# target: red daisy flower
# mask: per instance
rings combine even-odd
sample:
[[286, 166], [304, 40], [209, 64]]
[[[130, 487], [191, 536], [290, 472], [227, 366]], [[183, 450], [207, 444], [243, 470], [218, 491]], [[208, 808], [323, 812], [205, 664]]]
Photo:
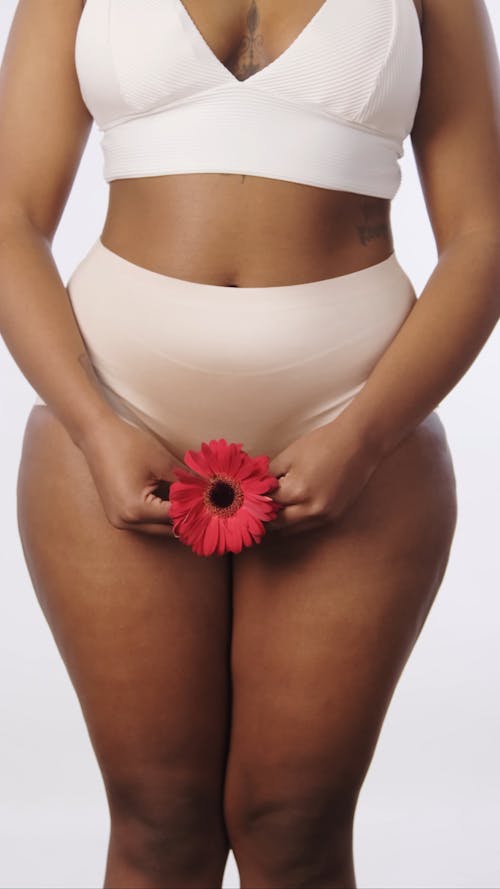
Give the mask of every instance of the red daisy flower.
[[279, 486], [278, 478], [269, 474], [269, 458], [265, 456], [251, 457], [242, 448], [242, 443], [229, 443], [223, 438], [202, 443], [200, 451], [187, 450], [183, 460], [196, 474], [191, 474], [178, 467], [173, 470], [179, 480], [171, 484], [169, 497], [171, 504], [169, 516], [173, 521], [174, 533], [198, 555], [209, 556], [215, 552], [219, 555], [229, 551], [237, 554], [244, 547], [260, 541], [265, 531], [264, 523], [275, 518], [281, 506], [266, 494]]

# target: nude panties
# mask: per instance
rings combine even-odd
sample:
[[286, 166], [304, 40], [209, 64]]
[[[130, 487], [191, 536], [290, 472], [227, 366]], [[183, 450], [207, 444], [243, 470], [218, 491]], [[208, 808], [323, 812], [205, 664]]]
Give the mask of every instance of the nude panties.
[[[186, 449], [199, 449], [201, 442], [220, 438], [241, 443], [251, 456], [266, 454], [271, 458], [298, 437], [334, 419], [356, 395], [415, 304], [416, 296], [412, 283], [393, 253], [386, 259], [362, 270], [309, 283], [258, 287], [233, 287], [194, 282], [165, 275], [139, 266], [113, 252], [98, 238], [71, 274], [66, 287], [78, 325], [108, 404], [124, 419], [159, 436], [171, 452], [182, 460]], [[39, 396], [34, 404], [45, 404]]]

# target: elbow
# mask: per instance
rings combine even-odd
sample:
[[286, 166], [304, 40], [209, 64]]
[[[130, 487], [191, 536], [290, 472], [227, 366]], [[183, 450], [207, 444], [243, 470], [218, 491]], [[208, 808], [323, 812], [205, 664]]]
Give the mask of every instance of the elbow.
[[500, 223], [498, 227], [488, 225], [471, 227], [457, 232], [451, 237], [437, 242], [438, 260], [443, 259], [458, 252], [462, 255], [466, 254], [472, 266], [477, 267], [486, 266], [491, 270], [491, 274], [496, 275], [500, 285]]
[[469, 244], [495, 251], [497, 251], [500, 258], [500, 213], [478, 221], [468, 221], [455, 225], [452, 230], [442, 231], [438, 230], [434, 231], [438, 257], [457, 244], [464, 245]]

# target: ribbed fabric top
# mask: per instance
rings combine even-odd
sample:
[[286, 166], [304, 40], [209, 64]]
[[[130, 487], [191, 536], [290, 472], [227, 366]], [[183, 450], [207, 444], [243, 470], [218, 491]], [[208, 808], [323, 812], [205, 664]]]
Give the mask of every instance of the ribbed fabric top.
[[86, 0], [78, 27], [75, 46], [75, 63], [83, 99], [100, 130], [106, 182], [121, 178], [200, 172], [218, 172], [254, 175], [393, 199], [401, 180], [399, 161], [403, 154], [403, 141], [411, 130], [419, 98], [423, 56], [420, 28], [413, 0], [325, 0], [290, 46], [269, 64], [241, 82], [213, 53], [181, 0]]

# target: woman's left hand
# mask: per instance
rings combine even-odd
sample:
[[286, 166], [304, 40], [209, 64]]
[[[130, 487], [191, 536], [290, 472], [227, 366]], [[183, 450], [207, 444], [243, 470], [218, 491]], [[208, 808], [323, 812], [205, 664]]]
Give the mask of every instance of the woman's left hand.
[[266, 530], [279, 530], [281, 534], [292, 534], [316, 527], [338, 518], [359, 495], [379, 463], [380, 459], [374, 448], [370, 447], [348, 416], [349, 412], [345, 411], [329, 423], [315, 429], [291, 443], [269, 462], [269, 472], [277, 477], [280, 483], [270, 496], [282, 506], [276, 518], [266, 524]]

